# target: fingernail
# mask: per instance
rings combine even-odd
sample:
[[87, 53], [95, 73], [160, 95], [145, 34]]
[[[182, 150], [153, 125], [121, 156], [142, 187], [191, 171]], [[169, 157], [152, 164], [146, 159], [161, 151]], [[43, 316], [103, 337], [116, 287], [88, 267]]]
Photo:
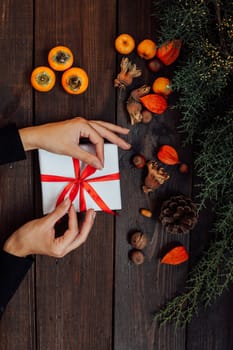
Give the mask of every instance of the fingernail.
[[94, 211], [93, 210], [92, 216], [93, 222], [96, 216], [96, 212]]
[[100, 170], [103, 169], [103, 166], [100, 161], [96, 161], [93, 163], [93, 167], [95, 167], [95, 168]]
[[68, 206], [69, 203], [70, 205], [70, 199], [68, 198], [66, 198], [63, 203], [65, 205], [63, 206]]

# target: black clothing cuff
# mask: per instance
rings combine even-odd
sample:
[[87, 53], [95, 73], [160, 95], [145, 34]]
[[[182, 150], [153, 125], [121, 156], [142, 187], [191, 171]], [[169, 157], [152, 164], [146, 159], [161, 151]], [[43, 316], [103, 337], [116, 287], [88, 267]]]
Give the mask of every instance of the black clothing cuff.
[[26, 157], [22, 142], [18, 131], [15, 124], [9, 124], [9, 125], [2, 128], [0, 128], [0, 165], [26, 159]]
[[33, 258], [31, 256], [24, 258], [15, 256], [8, 253], [0, 249], [0, 317], [3, 312], [7, 304], [12, 297], [16, 291], [18, 287], [24, 278], [27, 272], [31, 266], [33, 262]]

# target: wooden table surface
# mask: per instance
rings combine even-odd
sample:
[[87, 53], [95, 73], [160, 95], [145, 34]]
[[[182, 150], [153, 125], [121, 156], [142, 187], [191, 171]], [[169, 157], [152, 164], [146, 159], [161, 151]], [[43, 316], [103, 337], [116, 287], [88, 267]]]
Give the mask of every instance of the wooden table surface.
[[[175, 329], [173, 324], [160, 328], [153, 318], [153, 312], [182, 289], [191, 264], [199, 255], [205, 245], [211, 221], [208, 213], [202, 213], [196, 229], [189, 235], [178, 237], [179, 242], [185, 245], [192, 255], [191, 262], [175, 267], [161, 266], [158, 257], [161, 249], [175, 238], [165, 233], [155, 216], [150, 220], [139, 215], [139, 207], [149, 207], [156, 213], [162, 201], [171, 194], [180, 193], [192, 195], [195, 175], [192, 171], [187, 175], [179, 174], [176, 167], [169, 167], [171, 179], [153, 195], [147, 196], [141, 191], [142, 171], [134, 168], [130, 161], [133, 154], [140, 152], [149, 160], [154, 158], [157, 144], [168, 143], [176, 146], [183, 159], [192, 167], [192, 147], [181, 148], [181, 141], [176, 128], [179, 123], [179, 116], [174, 110], [170, 110], [160, 117], [155, 118], [149, 125], [139, 125], [131, 127], [125, 108], [125, 101], [130, 89], [119, 94], [113, 86], [113, 80], [119, 70], [120, 56], [114, 49], [114, 40], [117, 35], [124, 32], [132, 34], [137, 43], [146, 37], [156, 41], [156, 21], [151, 16], [153, 9], [152, 1], [146, 0], [127, 1], [123, 0], [49, 0], [0, 0], [0, 49], [1, 55], [0, 78], [0, 114], [1, 126], [13, 121], [20, 127], [67, 119], [79, 115], [91, 119], [101, 119], [131, 128], [128, 140], [133, 146], [129, 152], [119, 151], [120, 157], [121, 187], [123, 208], [117, 217], [102, 213], [98, 213], [95, 225], [87, 242], [81, 248], [60, 260], [39, 256], [15, 295], [9, 304], [0, 324], [0, 350], [185, 350], [232, 350], [230, 328], [232, 320], [232, 290], [225, 292], [209, 310], [201, 310], [199, 314], [186, 329]], [[22, 224], [31, 219], [42, 215], [40, 186], [37, 153], [27, 154], [27, 160], [0, 167], [1, 241]], [[59, 72], [56, 86], [51, 92], [43, 94], [33, 91], [29, 82], [30, 73], [35, 66], [47, 64], [47, 54], [50, 48], [59, 44], [70, 47], [75, 54], [75, 65], [82, 67], [88, 72], [90, 83], [88, 91], [78, 97], [65, 94], [61, 86]], [[148, 234], [150, 242], [146, 251], [146, 261], [142, 266], [136, 266], [129, 262], [128, 255], [130, 248], [127, 237], [134, 230], [142, 230]], [[155, 76], [146, 69], [145, 63], [134, 53], [129, 57], [143, 68], [143, 74], [133, 86], [152, 82]], [[175, 101], [173, 96], [169, 100], [170, 106]]]

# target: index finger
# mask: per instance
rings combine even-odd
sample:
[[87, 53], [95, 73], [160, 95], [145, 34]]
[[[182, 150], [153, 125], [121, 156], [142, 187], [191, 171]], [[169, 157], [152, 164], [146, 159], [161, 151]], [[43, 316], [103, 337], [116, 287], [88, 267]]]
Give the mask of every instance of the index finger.
[[84, 137], [89, 139], [92, 144], [95, 145], [96, 152], [96, 156], [98, 157], [102, 164], [103, 166], [104, 164], [104, 141], [103, 137], [90, 125], [91, 124], [85, 123], [82, 128], [80, 132], [80, 137]]

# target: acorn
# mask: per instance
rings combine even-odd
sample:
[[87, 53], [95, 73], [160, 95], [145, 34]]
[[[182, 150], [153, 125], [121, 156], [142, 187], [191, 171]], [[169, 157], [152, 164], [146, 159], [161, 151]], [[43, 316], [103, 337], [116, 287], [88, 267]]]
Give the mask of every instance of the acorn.
[[137, 249], [144, 249], [146, 246], [148, 242], [148, 240], [147, 235], [142, 232], [138, 231], [133, 233], [130, 239], [130, 243], [132, 246], [133, 247]]
[[144, 263], [145, 257], [142, 251], [140, 250], [134, 249], [130, 251], [129, 256], [131, 261], [136, 265], [140, 265]]
[[132, 161], [133, 165], [137, 168], [140, 169], [138, 168], [143, 168], [145, 166], [146, 162], [146, 160], [144, 156], [140, 154], [136, 154], [138, 155], [133, 156]]

